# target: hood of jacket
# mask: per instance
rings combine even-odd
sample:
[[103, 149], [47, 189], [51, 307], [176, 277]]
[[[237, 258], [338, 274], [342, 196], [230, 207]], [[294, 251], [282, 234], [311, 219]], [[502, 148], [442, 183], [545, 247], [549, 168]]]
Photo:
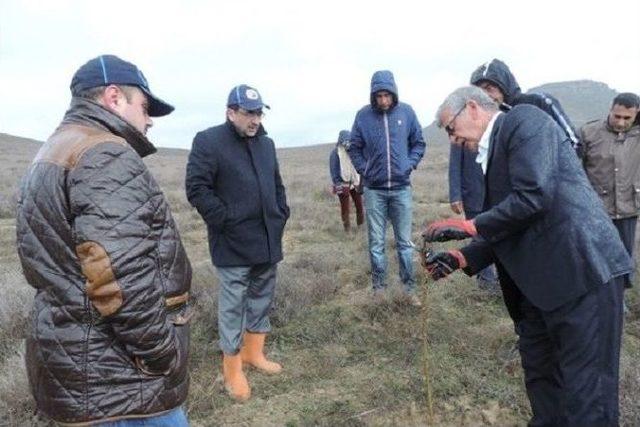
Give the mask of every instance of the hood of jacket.
[[385, 70], [381, 70], [374, 73], [371, 79], [370, 102], [372, 107], [376, 110], [378, 110], [375, 98], [376, 93], [383, 90], [390, 92], [392, 94], [394, 103], [392, 108], [396, 106], [399, 100], [398, 95], [398, 91], [392, 71]]
[[513, 99], [521, 93], [521, 90], [519, 85], [509, 68], [505, 63], [498, 59], [493, 59], [493, 60], [478, 67], [472, 74], [470, 80], [470, 84], [477, 85], [483, 81], [487, 81], [495, 85], [501, 90], [504, 95], [504, 104], [512, 105]]
[[91, 100], [78, 97], [73, 97], [70, 106], [63, 119], [61, 125], [71, 124], [90, 125], [102, 129], [125, 139], [132, 148], [142, 157], [155, 153], [157, 150], [153, 144], [140, 132], [122, 118], [108, 110], [99, 104]]

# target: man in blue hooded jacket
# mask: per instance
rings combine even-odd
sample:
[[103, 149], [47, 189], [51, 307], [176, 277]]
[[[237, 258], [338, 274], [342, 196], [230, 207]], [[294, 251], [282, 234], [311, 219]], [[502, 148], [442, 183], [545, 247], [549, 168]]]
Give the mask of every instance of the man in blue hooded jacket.
[[413, 246], [411, 239], [412, 209], [412, 195], [410, 183], [410, 174], [417, 166], [423, 156], [425, 148], [421, 127], [415, 113], [410, 105], [398, 101], [398, 92], [392, 72], [385, 70], [374, 72], [371, 80], [370, 103], [359, 110], [353, 124], [348, 152], [354, 166], [363, 179], [365, 207], [368, 231], [369, 249], [374, 294], [384, 291], [387, 286], [386, 277], [385, 233], [388, 219], [393, 227], [399, 263], [399, 273], [405, 291], [410, 297], [413, 304], [420, 304], [415, 295], [415, 278], [412, 264]]

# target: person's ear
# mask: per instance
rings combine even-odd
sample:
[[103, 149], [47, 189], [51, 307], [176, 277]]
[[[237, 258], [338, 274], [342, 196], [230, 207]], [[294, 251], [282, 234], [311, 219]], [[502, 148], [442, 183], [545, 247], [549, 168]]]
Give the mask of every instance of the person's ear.
[[112, 111], [117, 111], [124, 97], [121, 91], [117, 86], [113, 85], [108, 85], [105, 89], [100, 99], [102, 105], [108, 109]]

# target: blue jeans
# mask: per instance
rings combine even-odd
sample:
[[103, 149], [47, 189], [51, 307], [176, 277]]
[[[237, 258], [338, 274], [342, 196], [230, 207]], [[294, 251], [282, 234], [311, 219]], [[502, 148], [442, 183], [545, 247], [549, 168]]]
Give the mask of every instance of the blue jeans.
[[364, 195], [372, 276], [372, 285], [374, 290], [383, 289], [387, 286], [386, 279], [387, 260], [385, 252], [385, 237], [388, 218], [391, 222], [396, 243], [400, 278], [407, 293], [415, 292], [415, 280], [412, 263], [414, 250], [411, 238], [412, 216], [412, 191], [410, 185], [399, 189], [388, 190], [364, 188]]
[[161, 415], [148, 417], [123, 419], [120, 420], [95, 424], [96, 427], [189, 427], [189, 424], [185, 414], [182, 408], [179, 407]]

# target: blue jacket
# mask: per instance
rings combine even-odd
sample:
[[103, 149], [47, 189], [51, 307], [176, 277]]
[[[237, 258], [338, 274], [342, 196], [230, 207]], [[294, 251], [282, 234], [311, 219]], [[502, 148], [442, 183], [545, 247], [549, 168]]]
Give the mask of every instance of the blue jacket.
[[251, 138], [241, 138], [229, 121], [223, 124], [200, 132], [195, 136], [188, 161], [185, 183], [188, 201], [198, 210], [207, 225], [211, 257], [214, 265], [222, 267], [233, 266], [249, 266], [264, 263], [276, 263], [282, 259], [281, 239], [289, 211], [277, 161], [274, 144], [261, 126], [256, 136]]
[[[362, 177], [364, 186], [371, 188], [399, 188], [410, 184], [410, 174], [417, 166], [424, 154], [425, 145], [420, 124], [413, 109], [407, 104], [398, 101], [398, 93], [393, 74], [389, 71], [379, 71], [373, 74], [371, 85], [371, 102], [358, 111], [351, 132], [350, 146], [348, 152], [356, 170]], [[384, 89], [394, 96], [394, 104], [389, 111], [381, 111], [376, 107], [375, 98], [375, 93]]]
[[565, 136], [561, 128], [546, 114], [531, 105], [520, 105], [497, 118], [490, 140], [486, 178], [485, 211], [475, 218], [475, 225], [482, 238], [461, 249], [467, 260], [466, 274], [474, 274], [495, 261], [498, 267], [506, 304], [515, 321], [519, 318], [519, 302], [522, 294], [535, 306], [543, 310], [553, 310], [620, 275], [630, 272], [634, 266], [621, 241], [617, 231], [592, 187], [570, 145], [560, 143]]
[[482, 212], [484, 201], [484, 177], [481, 165], [475, 161], [477, 153], [468, 151], [458, 145], [450, 144], [449, 173], [449, 198], [450, 202], [455, 202], [462, 201], [465, 215], [468, 219], [475, 217], [478, 213]]

